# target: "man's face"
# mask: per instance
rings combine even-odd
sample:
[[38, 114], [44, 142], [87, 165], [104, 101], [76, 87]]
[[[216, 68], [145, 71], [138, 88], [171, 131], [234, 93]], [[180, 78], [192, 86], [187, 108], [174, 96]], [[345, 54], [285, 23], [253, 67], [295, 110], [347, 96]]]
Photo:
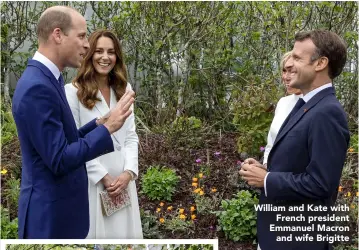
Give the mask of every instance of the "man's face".
[[61, 56], [63, 59], [63, 66], [66, 67], [78, 68], [80, 67], [84, 57], [84, 55], [89, 48], [89, 45], [86, 34], [87, 32], [87, 28], [85, 19], [78, 13], [72, 13], [72, 27], [68, 32], [67, 37], [65, 34], [62, 46]]
[[316, 75], [315, 66], [315, 61], [311, 62], [311, 58], [314, 54], [316, 48], [314, 44], [309, 38], [303, 41], [299, 41], [295, 42], [292, 52], [291, 60], [288, 60], [286, 66], [288, 70], [289, 68], [291, 78], [289, 84], [288, 84], [290, 88], [304, 89], [308, 88], [314, 80]]
[[301, 94], [301, 91], [298, 89], [290, 87], [289, 85], [292, 79], [293, 57], [292, 59], [291, 55], [285, 63], [283, 68], [282, 75], [283, 82], [286, 88], [288, 94], [297, 94], [297, 95]]

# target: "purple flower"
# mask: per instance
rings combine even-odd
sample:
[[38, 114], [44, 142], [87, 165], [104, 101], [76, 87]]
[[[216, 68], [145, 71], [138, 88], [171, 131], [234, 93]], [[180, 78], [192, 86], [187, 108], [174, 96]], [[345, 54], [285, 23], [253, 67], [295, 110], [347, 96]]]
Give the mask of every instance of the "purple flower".
[[197, 160], [196, 158], [196, 163], [201, 163], [201, 159], [199, 157]]
[[265, 151], [265, 147], [261, 146], [260, 149], [261, 152]]
[[237, 165], [241, 165], [242, 163], [239, 159], [237, 162]]
[[216, 228], [216, 227], [212, 225], [208, 228], [211, 230], [215, 230]]
[[217, 151], [213, 154], [218, 157], [218, 156], [222, 153]]

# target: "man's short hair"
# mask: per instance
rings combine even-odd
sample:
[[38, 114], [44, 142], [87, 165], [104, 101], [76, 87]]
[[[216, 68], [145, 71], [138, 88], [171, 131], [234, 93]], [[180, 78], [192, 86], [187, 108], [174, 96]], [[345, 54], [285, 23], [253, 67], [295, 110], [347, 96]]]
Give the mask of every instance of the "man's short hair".
[[62, 32], [67, 36], [68, 32], [72, 27], [72, 21], [71, 12], [72, 8], [68, 7], [66, 7], [62, 9], [54, 9], [45, 11], [40, 18], [38, 22], [37, 29], [37, 35], [40, 42], [45, 42], [47, 41], [49, 36], [53, 31], [56, 28], [60, 28]]
[[323, 56], [328, 58], [329, 62], [328, 63], [328, 73], [330, 78], [333, 79], [338, 76], [339, 76], [343, 69], [346, 62], [347, 54], [346, 44], [345, 44], [344, 40], [335, 33], [327, 30], [314, 30], [312, 31], [302, 32], [295, 34], [295, 41], [302, 41], [310, 38], [316, 47], [316, 50], [311, 59], [313, 61]]

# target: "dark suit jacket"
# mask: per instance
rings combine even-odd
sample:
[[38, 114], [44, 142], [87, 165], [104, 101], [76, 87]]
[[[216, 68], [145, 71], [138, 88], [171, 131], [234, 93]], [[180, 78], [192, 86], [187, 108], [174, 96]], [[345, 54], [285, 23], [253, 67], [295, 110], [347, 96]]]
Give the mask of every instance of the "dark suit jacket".
[[[290, 205], [313, 204], [330, 206], [335, 202], [341, 174], [345, 160], [349, 141], [349, 134], [346, 115], [341, 105], [336, 98], [334, 88], [328, 88], [319, 92], [308, 101], [289, 121], [282, 129], [278, 135], [268, 158], [268, 169], [269, 173], [266, 180], [267, 198], [263, 189], [260, 199], [260, 204], [268, 204], [284, 206], [288, 209]], [[285, 232], [270, 231], [270, 224], [281, 225], [276, 220], [276, 214], [297, 215], [304, 212], [292, 212], [288, 213], [278, 212], [258, 212], [257, 223], [259, 245], [262, 250], [300, 249], [307, 250], [319, 250], [332, 248], [326, 243], [317, 243], [297, 242], [293, 239], [291, 243], [276, 242], [276, 236], [285, 234]], [[292, 221], [287, 225], [296, 225]], [[311, 213], [318, 216], [318, 213]]]
[[113, 142], [107, 129], [103, 126], [97, 126], [94, 120], [77, 130], [72, 113], [68, 105], [64, 91], [49, 69], [39, 62], [34, 60], [29, 60], [28, 65], [17, 84], [13, 99], [13, 113], [17, 128], [20, 142], [22, 157], [22, 176], [19, 203], [18, 219], [19, 227], [19, 238], [58, 239], [72, 238], [77, 239], [84, 238], [88, 235], [89, 225], [88, 182], [85, 163], [105, 153], [113, 151]]

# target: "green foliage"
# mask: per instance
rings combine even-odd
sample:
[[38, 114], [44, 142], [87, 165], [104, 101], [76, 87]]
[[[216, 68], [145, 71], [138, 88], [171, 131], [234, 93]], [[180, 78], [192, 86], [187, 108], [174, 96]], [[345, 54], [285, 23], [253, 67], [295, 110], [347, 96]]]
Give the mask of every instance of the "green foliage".
[[163, 238], [161, 234], [160, 233], [159, 228], [157, 222], [157, 217], [153, 215], [151, 215], [150, 211], [144, 211], [142, 208], [140, 211], [142, 227], [144, 239], [159, 239]]
[[17, 239], [18, 237], [18, 219], [10, 220], [9, 211], [1, 205], [0, 207], [1, 213], [1, 239]]
[[235, 95], [236, 101], [233, 107], [234, 117], [233, 121], [237, 128], [240, 134], [238, 138], [238, 152], [245, 152], [251, 155], [261, 155], [260, 148], [261, 147], [266, 145], [267, 135], [274, 114], [270, 112], [273, 108], [274, 103], [276, 103], [277, 97], [280, 92], [275, 83], [271, 81], [268, 81], [263, 83], [258, 83], [254, 82], [249, 85], [245, 86], [244, 90], [235, 90]]
[[18, 179], [8, 178], [5, 184], [6, 189], [5, 187], [3, 194], [5, 199], [11, 207], [12, 210], [13, 208], [16, 212], [18, 207], [18, 202], [20, 191], [20, 179]]
[[214, 211], [217, 206], [219, 202], [219, 200], [214, 199], [211, 197], [196, 195], [195, 198], [195, 202], [198, 214], [203, 214], [201, 215], [208, 214]]
[[354, 152], [358, 153], [358, 145], [359, 143], [358, 138], [358, 134], [356, 133], [357, 134], [352, 134], [350, 138], [350, 144], [349, 148], [353, 149], [354, 151]]
[[1, 144], [2, 146], [6, 144], [11, 141], [14, 137], [15, 136], [17, 136], [17, 131], [15, 122], [12, 115], [11, 111], [3, 110], [2, 108], [1, 113], [1, 131], [2, 129], [1, 138]]
[[252, 239], [256, 236], [256, 214], [255, 210], [254, 205], [258, 204], [258, 200], [256, 196], [251, 197], [253, 196], [249, 191], [245, 191], [241, 190], [233, 199], [229, 200], [222, 200], [221, 208], [224, 210], [222, 211], [215, 212], [218, 217], [219, 225], [219, 229], [223, 230], [227, 238], [236, 241], [246, 241]]
[[180, 177], [176, 175], [175, 171], [171, 169], [165, 167], [155, 166], [151, 166], [142, 177], [142, 188], [143, 188], [142, 192], [148, 196], [152, 200], [164, 200], [171, 201], [177, 185], [179, 181]]
[[170, 246], [169, 250], [213, 250], [213, 245], [207, 244], [202, 244], [190, 245], [186, 244], [188, 245], [170, 245]]
[[201, 120], [195, 117], [191, 116], [192, 117], [177, 117], [173, 123], [172, 125], [174, 130], [179, 131], [185, 131], [192, 130], [196, 130], [201, 128], [202, 124]]
[[173, 233], [177, 231], [181, 231], [182, 232], [186, 231], [189, 234], [193, 233], [193, 229], [194, 225], [193, 221], [190, 221], [181, 219], [177, 216], [173, 216], [173, 217], [164, 221], [163, 225], [166, 229], [171, 231]]

